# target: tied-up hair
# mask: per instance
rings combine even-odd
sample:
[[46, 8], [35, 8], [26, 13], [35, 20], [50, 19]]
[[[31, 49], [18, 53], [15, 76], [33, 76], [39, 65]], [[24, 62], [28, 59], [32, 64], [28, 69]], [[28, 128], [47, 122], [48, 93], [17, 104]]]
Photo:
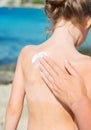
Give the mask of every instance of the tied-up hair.
[[52, 5], [58, 7], [62, 6], [65, 2], [65, 0], [61, 0], [61, 2], [58, 0], [56, 1], [52, 0], [48, 1], [50, 0], [46, 0], [46, 4], [50, 3]]
[[59, 19], [64, 18], [62, 19], [74, 21], [74, 23], [76, 23], [82, 26], [84, 26], [84, 22], [86, 17], [89, 16], [91, 17], [91, 0], [45, 0], [45, 12], [48, 17], [52, 22], [53, 24], [53, 28], [55, 28], [55, 26]]

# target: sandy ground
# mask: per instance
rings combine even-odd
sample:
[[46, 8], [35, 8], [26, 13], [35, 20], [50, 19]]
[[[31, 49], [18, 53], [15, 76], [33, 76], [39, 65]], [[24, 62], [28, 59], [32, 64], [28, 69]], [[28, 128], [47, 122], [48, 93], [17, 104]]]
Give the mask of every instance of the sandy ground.
[[[10, 94], [12, 85], [10, 84], [8, 85], [0, 85], [0, 130], [4, 130], [4, 126], [5, 118], [6, 109]], [[18, 128], [17, 130], [27, 130], [27, 124], [28, 118], [27, 120], [28, 115], [27, 117], [28, 114], [27, 113], [27, 108], [26, 99], [25, 99], [23, 112], [19, 123]]]

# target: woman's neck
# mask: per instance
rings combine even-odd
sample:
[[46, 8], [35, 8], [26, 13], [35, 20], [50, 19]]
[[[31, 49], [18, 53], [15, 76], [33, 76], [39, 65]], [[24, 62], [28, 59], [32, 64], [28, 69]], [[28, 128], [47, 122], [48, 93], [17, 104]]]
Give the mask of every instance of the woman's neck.
[[60, 23], [58, 23], [54, 31], [52, 37], [53, 35], [53, 39], [54, 37], [57, 42], [61, 40], [62, 38], [63, 41], [67, 41], [67, 43], [69, 43], [75, 46], [79, 45], [82, 38], [82, 32], [79, 30], [81, 29], [79, 29], [74, 25], [70, 22], [67, 22], [63, 25], [61, 21]]
[[57, 48], [68, 49], [71, 51], [74, 50], [76, 50], [75, 47], [80, 44], [82, 38], [82, 34], [80, 30], [71, 23], [70, 22], [66, 22], [68, 23], [64, 23], [66, 24], [62, 26], [58, 25], [54, 31], [52, 35], [49, 39], [48, 41], [50, 45], [51, 43], [51, 46], [57, 49]]

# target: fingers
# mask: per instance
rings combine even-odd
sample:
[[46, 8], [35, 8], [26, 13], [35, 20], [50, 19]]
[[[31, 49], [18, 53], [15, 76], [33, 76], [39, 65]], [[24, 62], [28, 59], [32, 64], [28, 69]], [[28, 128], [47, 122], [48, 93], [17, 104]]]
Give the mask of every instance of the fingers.
[[46, 57], [48, 58], [44, 57], [43, 58], [48, 65], [58, 74], [59, 74], [59, 72], [60, 68], [57, 66], [55, 62], [51, 60], [51, 58]]
[[44, 67], [40, 65], [40, 68], [41, 72], [40, 73], [42, 78], [52, 93], [55, 93], [54, 88], [55, 90], [55, 85], [54, 80], [50, 74], [49, 76], [49, 74]]
[[51, 75], [54, 77], [56, 75], [60, 75], [61, 73], [62, 76], [65, 75], [65, 72], [57, 65], [56, 64], [51, 58], [47, 57], [44, 57], [40, 59], [40, 62], [46, 69], [50, 74]]
[[43, 78], [45, 78], [45, 76], [52, 85], [54, 83], [54, 79], [52, 77], [46, 69], [46, 68], [41, 65], [40, 66], [40, 70], [41, 72], [40, 73]]
[[49, 89], [57, 99], [58, 95], [58, 92], [56, 88], [55, 90], [56, 87], [54, 86], [56, 85], [51, 82], [51, 78], [46, 77], [46, 75], [45, 74], [41, 72], [42, 79], [43, 79]]
[[51, 84], [50, 86], [51, 83], [54, 87], [50, 89], [54, 90], [52, 89], [56, 89], [59, 90], [56, 88], [60, 88], [60, 86], [66, 81], [64, 80], [69, 80], [69, 76], [71, 76], [65, 72], [58, 67], [57, 66], [50, 58], [46, 59], [48, 58], [44, 59], [46, 58], [41, 58], [40, 61], [40, 70], [43, 74], [42, 75], [43, 80], [46, 82], [48, 87], [50, 88]]
[[50, 82], [49, 78], [47, 78], [45, 74], [41, 72], [40, 73], [42, 77], [42, 78], [51, 91], [52, 91], [53, 86], [52, 82]]
[[65, 68], [68, 73], [73, 76], [78, 77], [79, 75], [77, 71], [75, 69], [71, 64], [71, 63], [66, 60], [64, 62]]
[[46, 72], [53, 77], [54, 75], [54, 78], [57, 74], [57, 72], [55, 72], [51, 66], [47, 63], [45, 59], [41, 58], [40, 61], [40, 69], [42, 69], [42, 71], [46, 73]]
[[[45, 72], [47, 71], [42, 69], [44, 68], [42, 68], [40, 73], [43, 80], [46, 84], [49, 89], [53, 94], [55, 97], [58, 97], [59, 93], [58, 95], [59, 91], [59, 87], [57, 87], [61, 85], [62, 84], [57, 85], [55, 84], [54, 79], [47, 73], [49, 72]], [[62, 92], [61, 88], [60, 89]], [[43, 72], [42, 73], [42, 71], [43, 71]], [[61, 92], [60, 93], [61, 95]]]
[[[40, 60], [40, 70], [42, 73], [42, 75], [41, 75], [44, 80], [47, 84], [47, 85], [50, 89], [51, 84], [52, 86], [57, 85], [58, 85], [59, 78], [64, 77], [62, 76], [58, 77], [60, 76], [57, 74], [58, 73], [54, 71], [55, 66], [54, 68], [49, 65], [48, 62], [44, 61], [46, 60], [42, 58]], [[51, 88], [52, 89], [55, 87]], [[60, 73], [61, 73], [61, 72], [60, 71]]]

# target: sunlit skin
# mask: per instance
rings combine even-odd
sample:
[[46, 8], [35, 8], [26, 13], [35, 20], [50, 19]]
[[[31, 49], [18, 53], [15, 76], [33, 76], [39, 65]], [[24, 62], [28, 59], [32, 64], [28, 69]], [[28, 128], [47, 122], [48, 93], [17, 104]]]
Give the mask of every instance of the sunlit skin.
[[80, 130], [91, 130], [91, 99], [88, 98], [86, 87], [83, 79], [77, 70], [72, 66], [70, 62], [66, 60], [64, 61], [64, 65], [66, 72], [65, 72], [51, 59], [47, 56], [48, 57], [44, 56], [41, 58], [40, 59], [40, 66], [41, 76], [47, 85], [50, 90], [54, 95], [60, 102], [63, 102], [71, 109], [75, 116], [76, 121]]
[[[26, 95], [27, 102], [28, 108], [28, 130], [78, 130], [74, 117], [70, 111], [65, 108], [65, 106], [58, 101], [46, 85], [42, 78], [41, 77], [39, 65], [40, 65], [39, 60], [38, 60], [34, 63], [32, 63], [32, 59], [34, 55], [40, 52], [46, 52], [53, 60], [56, 63], [65, 71], [64, 64], [64, 59], [71, 61], [71, 64], [78, 70], [80, 74], [83, 78], [86, 85], [87, 85], [87, 88], [89, 99], [91, 95], [91, 85], [90, 81], [91, 73], [91, 57], [80, 54], [75, 48], [75, 45], [80, 45], [84, 40], [84, 36], [81, 31], [70, 22], [68, 22], [63, 26], [55, 29], [52, 36], [46, 41], [42, 44], [37, 46], [28, 46], [24, 47], [19, 56], [15, 73], [14, 79], [13, 81], [11, 94], [7, 109], [5, 123], [5, 129], [3, 130], [16, 130], [18, 125], [19, 121], [22, 111], [24, 99], [25, 95]], [[70, 24], [70, 30], [73, 34], [74, 36], [71, 35], [68, 30], [69, 26]], [[88, 28], [87, 28], [85, 29], [84, 30], [84, 34], [87, 34]], [[59, 25], [61, 24], [60, 22]]]

